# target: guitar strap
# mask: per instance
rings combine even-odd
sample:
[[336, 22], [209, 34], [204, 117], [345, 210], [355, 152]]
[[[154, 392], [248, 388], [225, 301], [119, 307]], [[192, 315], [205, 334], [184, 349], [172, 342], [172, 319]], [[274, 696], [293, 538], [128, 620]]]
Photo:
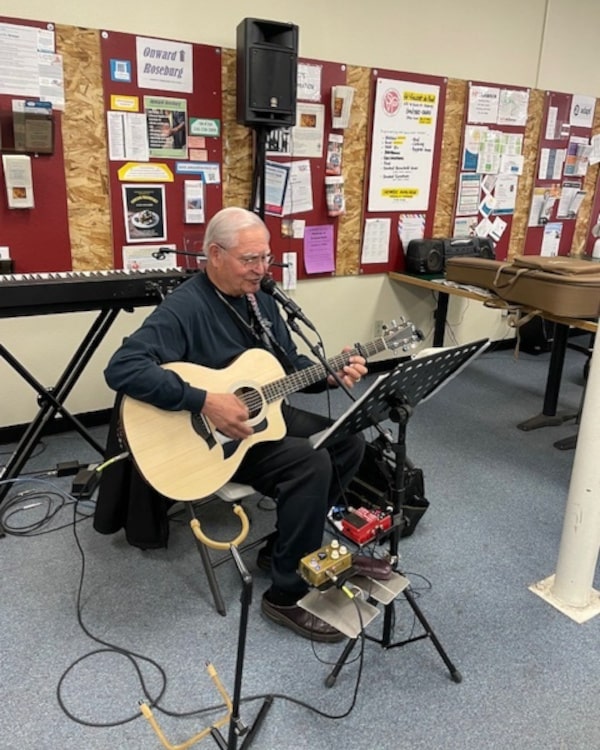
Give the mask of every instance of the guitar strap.
[[207, 273], [204, 278], [220, 300], [234, 322], [245, 334], [249, 333], [276, 357], [288, 375], [294, 373], [295, 369], [284, 349], [274, 336], [271, 330], [271, 322], [265, 319], [260, 311], [258, 303], [254, 294], [246, 294], [250, 321], [249, 324], [228, 301], [210, 279]]
[[285, 351], [273, 334], [271, 329], [272, 323], [265, 319], [260, 310], [255, 294], [249, 292], [246, 296], [248, 301], [251, 313], [251, 317], [255, 326], [255, 329], [267, 349], [271, 351], [280, 362], [287, 374], [291, 374], [294, 370], [291, 362]]

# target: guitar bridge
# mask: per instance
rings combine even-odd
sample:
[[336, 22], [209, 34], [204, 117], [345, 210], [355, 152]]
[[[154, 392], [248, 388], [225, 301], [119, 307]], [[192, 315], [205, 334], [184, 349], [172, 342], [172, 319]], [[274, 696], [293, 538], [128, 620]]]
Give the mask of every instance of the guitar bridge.
[[209, 448], [214, 448], [217, 443], [213, 434], [205, 418], [202, 414], [191, 414], [191, 423], [194, 430], [198, 435], [204, 439]]

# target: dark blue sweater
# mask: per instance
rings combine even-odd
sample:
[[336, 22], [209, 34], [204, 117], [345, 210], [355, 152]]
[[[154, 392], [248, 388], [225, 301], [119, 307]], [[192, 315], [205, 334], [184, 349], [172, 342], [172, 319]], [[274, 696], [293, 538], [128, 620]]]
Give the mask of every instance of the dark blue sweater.
[[[161, 368], [162, 363], [185, 361], [214, 369], [226, 367], [238, 356], [249, 348], [262, 346], [260, 342], [252, 333], [235, 320], [231, 312], [216, 293], [206, 274], [200, 273], [188, 280], [171, 293], [150, 315], [139, 329], [124, 340], [123, 345], [114, 353], [104, 373], [108, 386], [117, 391], [167, 410], [187, 410], [198, 414], [204, 405], [206, 391], [186, 383], [175, 373]], [[299, 354], [273, 298], [259, 291], [256, 296], [263, 317], [271, 322], [273, 335], [285, 352], [293, 368], [299, 370], [314, 364], [308, 357]], [[249, 321], [246, 297], [228, 297], [223, 295], [245, 320]]]

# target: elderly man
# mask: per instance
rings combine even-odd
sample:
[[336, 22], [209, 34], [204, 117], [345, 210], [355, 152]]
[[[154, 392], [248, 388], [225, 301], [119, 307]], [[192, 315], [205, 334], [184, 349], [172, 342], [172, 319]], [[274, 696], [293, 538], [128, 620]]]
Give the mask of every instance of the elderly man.
[[[202, 415], [221, 433], [234, 440], [243, 440], [253, 433], [246, 404], [233, 393], [208, 391], [185, 382], [178, 374], [160, 367], [167, 362], [185, 361], [220, 370], [249, 348], [268, 348], [288, 373], [314, 365], [308, 357], [299, 354], [273, 298], [260, 291], [260, 284], [272, 261], [267, 227], [257, 215], [242, 208], [226, 208], [218, 212], [207, 225], [204, 243], [207, 268], [176, 289], [116, 351], [104, 373], [108, 384], [112, 389], [165, 410], [185, 410]], [[276, 501], [277, 514], [276, 530], [268, 550], [263, 550], [262, 562], [269, 561], [273, 583], [262, 598], [263, 615], [303, 636], [321, 641], [337, 641], [341, 633], [296, 605], [308, 588], [297, 571], [300, 558], [320, 547], [328, 508], [337, 502], [360, 463], [364, 448], [363, 439], [356, 436], [339, 441], [332, 449], [314, 450], [307, 437], [329, 426], [329, 419], [282, 404], [287, 433], [282, 440], [260, 442], [249, 448], [232, 480], [248, 484]], [[364, 357], [348, 354], [348, 363], [338, 375], [350, 387], [367, 372]], [[318, 385], [336, 384], [331, 374]]]

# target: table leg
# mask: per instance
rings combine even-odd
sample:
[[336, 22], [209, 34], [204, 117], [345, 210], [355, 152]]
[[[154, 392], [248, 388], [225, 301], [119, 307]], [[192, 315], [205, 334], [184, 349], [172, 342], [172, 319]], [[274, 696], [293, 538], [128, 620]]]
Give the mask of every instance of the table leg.
[[557, 413], [557, 405], [569, 331], [569, 325], [555, 323], [553, 340], [543, 405], [542, 413], [516, 425], [519, 429], [527, 431], [547, 426], [556, 426], [576, 417], [576, 413]]
[[444, 292], [440, 291], [438, 295], [438, 300], [435, 312], [435, 323], [433, 339], [433, 347], [444, 346], [444, 338], [449, 300], [449, 294]]

